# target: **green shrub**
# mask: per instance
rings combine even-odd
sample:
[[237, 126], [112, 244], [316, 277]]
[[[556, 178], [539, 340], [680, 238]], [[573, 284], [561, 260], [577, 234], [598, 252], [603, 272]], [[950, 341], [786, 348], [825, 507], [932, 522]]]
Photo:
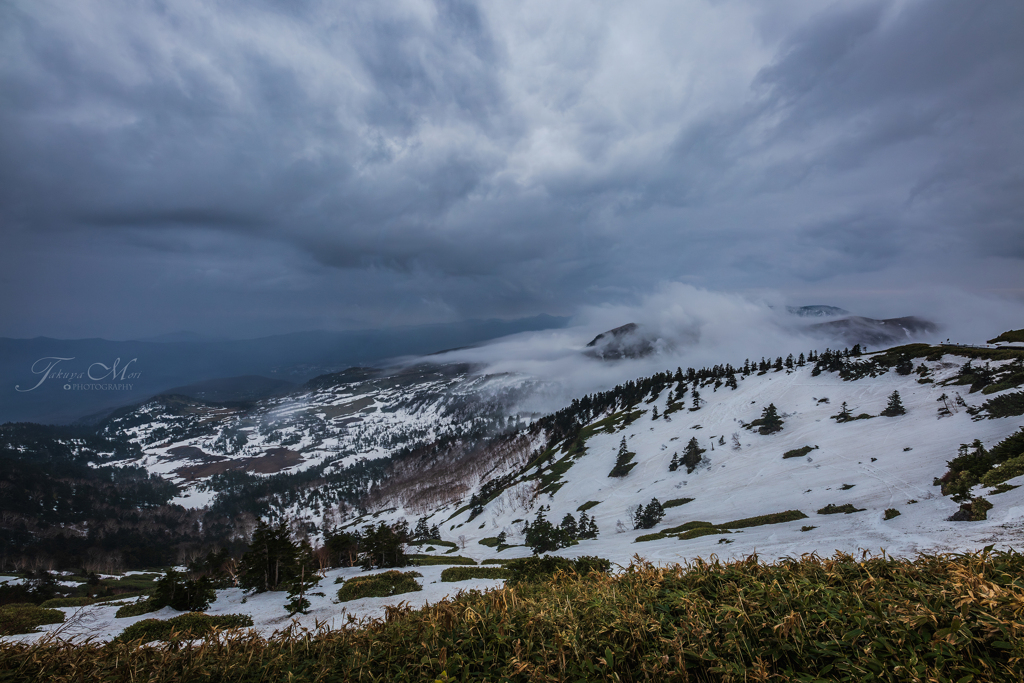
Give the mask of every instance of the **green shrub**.
[[1007, 460], [998, 466], [984, 474], [981, 479], [981, 483], [987, 487], [994, 487], [1018, 476], [1024, 475], [1024, 454]]
[[52, 598], [43, 602], [40, 606], [44, 608], [79, 607], [90, 605], [98, 601], [96, 599], [86, 596], [79, 597], [70, 597]]
[[592, 572], [606, 573], [610, 572], [610, 562], [603, 558], [588, 556], [577, 558], [572, 560], [556, 556], [548, 555], [544, 556], [524, 558], [511, 560], [504, 565], [504, 570], [508, 572], [506, 579], [506, 585], [512, 586], [528, 583], [533, 583], [546, 580], [560, 572], [568, 574], [585, 575]]
[[115, 618], [123, 618], [139, 616], [145, 614], [155, 611], [159, 608], [152, 599], [147, 598], [136, 602], [119, 607], [115, 614]]
[[420, 545], [427, 544], [446, 547], [455, 549], [459, 547], [457, 544], [453, 542], [436, 539], [424, 539], [426, 540], [412, 541], [406, 545]]
[[417, 572], [402, 572], [395, 570], [391, 570], [379, 574], [355, 577], [348, 579], [338, 592], [339, 601], [344, 602], [367, 597], [389, 597], [395, 595], [422, 590], [422, 586], [414, 579], [423, 575]]
[[483, 565], [503, 565], [513, 560], [511, 558], [507, 559], [489, 558], [490, 559], [485, 559], [480, 563]]
[[498, 537], [486, 537], [479, 540], [478, 539], [478, 543], [487, 547], [497, 547], [500, 543]]
[[719, 528], [726, 529], [738, 529], [773, 524], [789, 522], [807, 518], [807, 515], [798, 510], [790, 510], [778, 513], [774, 513], [737, 520], [718, 525]]
[[465, 556], [451, 555], [445, 555], [440, 556], [420, 555], [409, 555], [410, 566], [460, 565], [477, 565], [476, 561]]
[[898, 509], [893, 508], [885, 509], [884, 518], [885, 520], [889, 520], [901, 515]]
[[442, 571], [441, 576], [441, 582], [455, 582], [473, 579], [507, 579], [509, 575], [506, 569], [500, 567], [451, 567]]
[[715, 527], [698, 527], [678, 535], [679, 540], [688, 540], [708, 535], [725, 534], [732, 533], [729, 531]]
[[988, 400], [980, 406], [981, 411], [987, 412], [990, 419], [1021, 415], [1024, 414], [1024, 392], [1017, 391], [1012, 393], [1000, 395]]
[[1009, 342], [1013, 343], [1020, 342], [1024, 342], [1024, 329], [1019, 330], [1013, 330], [1007, 331], [992, 339], [988, 340], [988, 344], [994, 344], [1000, 342]]
[[47, 624], [62, 623], [65, 619], [65, 613], [57, 609], [46, 608], [29, 603], [14, 603], [0, 606], [0, 636], [13, 635], [36, 632], [38, 626]]
[[1019, 488], [1019, 485], [1011, 485], [1004, 483], [997, 486], [990, 491], [990, 495], [995, 495], [1003, 493]]
[[577, 507], [577, 512], [585, 512], [590, 509], [600, 504], [600, 501], [589, 501]]
[[817, 513], [823, 515], [844, 513], [845, 514], [849, 514], [862, 511], [865, 510], [856, 508], [851, 504], [845, 504], [841, 506], [837, 506], [833, 504], [829, 504], [818, 510]]
[[801, 528], [801, 532], [805, 532], [810, 531], [817, 528], [816, 526], [812, 526], [806, 525], [808, 526], [802, 526]]
[[190, 640], [204, 637], [218, 630], [250, 627], [254, 624], [251, 616], [242, 614], [213, 615], [197, 612], [190, 612], [167, 620], [145, 619], [129, 626], [115, 638], [115, 642], [141, 642]]
[[783, 459], [802, 457], [806, 455], [816, 448], [816, 446], [805, 446], [800, 448], [787, 451], [782, 455]]
[[684, 505], [694, 500], [694, 498], [680, 498], [678, 499], [671, 499], [662, 504], [662, 508], [667, 509], [672, 508]]

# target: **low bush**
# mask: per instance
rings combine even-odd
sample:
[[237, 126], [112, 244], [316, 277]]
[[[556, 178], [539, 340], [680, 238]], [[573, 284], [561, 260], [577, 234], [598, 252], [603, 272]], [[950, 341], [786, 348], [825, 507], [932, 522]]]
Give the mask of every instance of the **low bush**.
[[1019, 391], [994, 397], [981, 405], [981, 411], [987, 412], [990, 419], [1022, 415], [1024, 412], [1024, 392]]
[[507, 579], [509, 575], [507, 570], [501, 567], [451, 567], [442, 571], [441, 576], [441, 582], [455, 582], [473, 579]]
[[681, 498], [677, 499], [671, 499], [662, 504], [663, 509], [667, 509], [681, 506], [693, 501], [695, 498]]
[[503, 568], [507, 572], [506, 583], [511, 586], [527, 583], [532, 583], [546, 580], [558, 573], [585, 575], [592, 572], [605, 573], [610, 571], [610, 562], [604, 558], [589, 556], [585, 556], [574, 559], [570, 559], [549, 555], [544, 556], [524, 558], [508, 561]]
[[738, 529], [773, 524], [783, 523], [807, 518], [807, 515], [798, 510], [789, 510], [783, 512], [757, 516], [733, 521], [718, 525], [719, 528], [726, 529]]
[[801, 527], [801, 532], [805, 532], [810, 531], [817, 528], [818, 527], [814, 526], [807, 525]]
[[213, 615], [197, 612], [190, 612], [167, 620], [145, 619], [129, 626], [115, 638], [115, 642], [140, 642], [190, 640], [204, 637], [218, 630], [244, 628], [254, 626], [251, 616], [242, 614]]
[[513, 560], [511, 558], [507, 559], [489, 558], [490, 559], [485, 559], [480, 563], [483, 565], [503, 565]]
[[585, 512], [590, 509], [600, 504], [600, 501], [589, 501], [577, 507], [577, 512]]
[[40, 606], [44, 608], [79, 607], [86, 606], [96, 603], [97, 600], [87, 596], [81, 596], [79, 597], [70, 597], [52, 598], [43, 602]]
[[36, 632], [39, 626], [47, 624], [62, 623], [65, 619], [65, 613], [57, 609], [46, 608], [29, 603], [14, 603], [0, 606], [0, 636], [13, 635]]
[[1018, 476], [1024, 475], [1024, 454], [1017, 457], [1009, 459], [983, 475], [980, 482], [987, 487], [994, 487]]
[[837, 506], [833, 504], [829, 504], [818, 510], [817, 513], [823, 515], [844, 513], [845, 514], [849, 514], [862, 511], [865, 510], [856, 508], [851, 504], [845, 504], [841, 506]]
[[142, 600], [119, 607], [115, 614], [115, 618], [121, 618], [134, 617], [153, 612], [160, 608], [149, 598]]
[[415, 579], [423, 575], [417, 572], [402, 572], [395, 570], [392, 570], [373, 575], [354, 577], [346, 581], [338, 593], [339, 601], [344, 602], [369, 597], [387, 597], [410, 592], [421, 591], [422, 587]]
[[476, 541], [481, 545], [488, 547], [497, 547], [500, 543], [498, 537], [486, 537]]
[[408, 555], [411, 566], [459, 565], [477, 565], [476, 561], [467, 557], [455, 555], [444, 555], [440, 556], [420, 555]]
[[800, 448], [787, 451], [782, 455], [783, 459], [796, 458], [805, 456], [817, 447], [805, 446]]
[[884, 518], [885, 520], [889, 520], [901, 515], [898, 509], [893, 508], [885, 509]]
[[426, 539], [422, 540], [409, 542], [407, 545], [420, 545], [427, 544], [431, 545], [448, 547], [453, 549], [458, 547], [457, 543], [438, 539]]
[[716, 527], [697, 527], [678, 535], [679, 540], [688, 540], [708, 535], [727, 534], [732, 532]]

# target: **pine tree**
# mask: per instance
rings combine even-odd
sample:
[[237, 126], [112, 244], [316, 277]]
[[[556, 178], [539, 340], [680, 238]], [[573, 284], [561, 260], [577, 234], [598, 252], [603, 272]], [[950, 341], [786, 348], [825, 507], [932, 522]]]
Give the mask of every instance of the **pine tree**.
[[898, 391], [894, 391], [889, 398], [887, 407], [881, 412], [881, 415], [892, 417], [906, 414], [906, 410], [903, 405]]
[[734, 390], [738, 389], [738, 384], [736, 379], [735, 374], [730, 374], [727, 379], [725, 385], [730, 388]]
[[653, 408], [652, 414], [652, 418], [653, 420], [657, 420], [659, 418], [658, 409], [656, 405]]
[[801, 352], [798, 357], [797, 362], [797, 367], [801, 367], [805, 366], [805, 357], [803, 353]]
[[785, 367], [788, 369], [794, 369], [794, 359], [792, 354], [789, 354], [785, 360]]
[[677, 471], [680, 464], [678, 452], [674, 452], [669, 467], [669, 471], [672, 472]]
[[783, 360], [780, 355], [776, 360], [774, 366], [774, 371], [778, 372], [783, 370]]
[[664, 509], [656, 497], [654, 497], [644, 510], [644, 518], [645, 528], [652, 528], [658, 524], [664, 518], [665, 514]]
[[560, 525], [561, 529], [565, 532], [569, 539], [573, 539], [577, 538], [578, 532], [578, 527], [576, 521], [570, 513], [566, 513]]
[[774, 433], [782, 430], [783, 422], [779, 416], [776, 408], [772, 402], [763, 411], [760, 420], [759, 433], [764, 435]]
[[249, 550], [241, 558], [238, 575], [240, 588], [257, 592], [278, 590], [281, 585], [291, 579], [295, 569], [298, 550], [291, 540], [286, 526], [284, 522], [271, 526], [261, 521], [254, 532]]
[[836, 415], [830, 417], [838, 422], [843, 422], [848, 421], [852, 419], [852, 415], [848, 408], [846, 401], [842, 402], [840, 412]]
[[693, 472], [700, 463], [705, 449], [700, 448], [699, 442], [693, 436], [688, 443], [685, 449], [680, 463], [686, 466], [688, 474]]
[[418, 520], [413, 537], [417, 540], [422, 540], [431, 538], [430, 533], [426, 517], [422, 517]]
[[700, 407], [701, 400], [699, 391], [695, 388], [693, 392], [692, 401], [692, 406], [691, 410], [698, 410]]

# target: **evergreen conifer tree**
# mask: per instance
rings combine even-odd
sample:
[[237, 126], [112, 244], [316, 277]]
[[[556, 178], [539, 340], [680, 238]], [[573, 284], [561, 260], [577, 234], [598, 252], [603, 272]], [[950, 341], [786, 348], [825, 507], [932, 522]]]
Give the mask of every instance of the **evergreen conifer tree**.
[[669, 466], [669, 471], [673, 472], [677, 470], [680, 464], [678, 452], [674, 452]]
[[700, 463], [705, 449], [700, 448], [699, 442], [692, 436], [685, 449], [680, 463], [686, 466], [688, 474], [693, 472]]
[[898, 391], [894, 391], [889, 398], [887, 406], [881, 413], [881, 415], [891, 417], [906, 414], [906, 410], [903, 405]]
[[772, 402], [762, 411], [762, 416], [760, 420], [759, 433], [764, 434], [771, 434], [782, 430], [783, 422], [779, 416], [776, 408]]

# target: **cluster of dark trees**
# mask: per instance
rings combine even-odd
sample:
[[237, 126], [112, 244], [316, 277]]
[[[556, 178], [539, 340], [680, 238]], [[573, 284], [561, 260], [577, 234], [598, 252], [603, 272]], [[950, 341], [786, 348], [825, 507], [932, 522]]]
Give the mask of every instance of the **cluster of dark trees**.
[[665, 516], [665, 512], [663, 507], [657, 498], [653, 498], [646, 506], [642, 505], [638, 505], [633, 516], [633, 521], [634, 529], [650, 529], [657, 525]]
[[699, 443], [695, 437], [691, 437], [684, 450], [681, 458], [678, 453], [674, 453], [669, 466], [669, 471], [676, 471], [681, 466], [685, 466], [687, 473], [692, 473], [700, 463], [706, 450], [700, 447]]
[[587, 516], [585, 511], [581, 512], [578, 521], [568, 513], [563, 518], [560, 525], [556, 526], [545, 517], [545, 505], [539, 507], [534, 521], [524, 524], [523, 531], [525, 543], [536, 554], [546, 553], [575, 544], [579, 539], [592, 539], [597, 537], [599, 530], [593, 517]]
[[[70, 569], [93, 566], [98, 570], [174, 564], [181, 545], [226, 540], [234, 534], [234, 521], [169, 503], [178, 491], [173, 484], [138, 467], [122, 465], [124, 459], [138, 457], [140, 449], [122, 436], [103, 436], [84, 428], [11, 423], [0, 426], [0, 568], [40, 567]], [[108, 567], [99, 566], [115, 555], [118, 559]]]

